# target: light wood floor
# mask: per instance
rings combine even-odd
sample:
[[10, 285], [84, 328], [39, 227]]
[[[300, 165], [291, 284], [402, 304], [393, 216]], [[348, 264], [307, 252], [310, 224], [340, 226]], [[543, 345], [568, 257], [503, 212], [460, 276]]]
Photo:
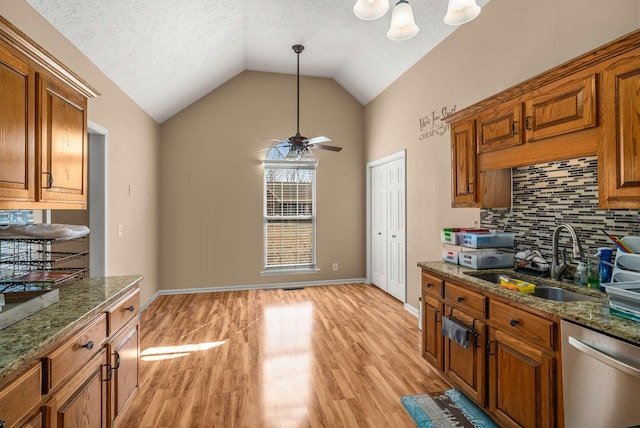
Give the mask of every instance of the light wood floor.
[[404, 395], [439, 391], [449, 388], [420, 357], [420, 344], [416, 318], [404, 310], [401, 303], [375, 287], [361, 284], [344, 285], [307, 287], [299, 290], [258, 290], [169, 296], [160, 296], [143, 312], [141, 320], [141, 387], [120, 421], [120, 427], [399, 427], [415, 427], [398, 399]]

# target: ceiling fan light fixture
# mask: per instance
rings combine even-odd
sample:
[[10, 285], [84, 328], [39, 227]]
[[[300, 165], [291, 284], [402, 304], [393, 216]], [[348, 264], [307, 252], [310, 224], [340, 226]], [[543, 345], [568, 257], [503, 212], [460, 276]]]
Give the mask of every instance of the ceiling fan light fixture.
[[474, 19], [479, 15], [481, 8], [477, 5], [476, 0], [449, 0], [447, 13], [444, 18], [444, 22], [448, 25], [460, 25], [469, 22]]
[[407, 40], [413, 37], [418, 33], [419, 28], [415, 23], [412, 9], [407, 0], [399, 0], [396, 4], [392, 12], [392, 17], [390, 27], [387, 33], [387, 37], [392, 40], [397, 41]]
[[353, 9], [354, 13], [359, 19], [366, 20], [373, 20], [377, 19], [381, 17], [388, 11], [389, 7], [389, 0], [358, 0], [355, 4]]

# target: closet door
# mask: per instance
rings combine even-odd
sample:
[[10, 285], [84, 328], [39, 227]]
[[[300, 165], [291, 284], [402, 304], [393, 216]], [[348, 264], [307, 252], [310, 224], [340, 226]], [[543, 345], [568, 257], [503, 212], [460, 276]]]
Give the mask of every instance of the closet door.
[[387, 292], [387, 207], [386, 198], [387, 194], [386, 177], [386, 164], [371, 168], [371, 229], [372, 237], [371, 241], [372, 245], [372, 283]]
[[388, 250], [387, 255], [388, 264], [387, 273], [387, 292], [404, 303], [406, 299], [405, 257], [406, 251], [405, 236], [405, 159], [399, 159], [386, 164], [387, 214], [387, 246]]

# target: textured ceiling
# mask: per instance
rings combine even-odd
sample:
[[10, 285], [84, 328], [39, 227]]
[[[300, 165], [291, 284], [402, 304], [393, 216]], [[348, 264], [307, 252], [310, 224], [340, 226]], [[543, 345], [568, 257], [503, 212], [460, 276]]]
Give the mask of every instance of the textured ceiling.
[[[456, 29], [443, 23], [448, 0], [410, 0], [420, 32], [411, 41], [390, 41], [386, 36], [392, 10], [376, 21], [360, 21], [352, 12], [355, 0], [100, 0], [26, 0], [46, 19], [75, 45], [142, 108], [158, 122], [162, 122], [244, 70], [251, 70], [295, 74], [296, 60], [291, 45], [301, 42], [306, 48], [301, 57], [301, 74], [332, 78], [365, 105]], [[479, 0], [478, 5], [483, 6], [490, 0]]]

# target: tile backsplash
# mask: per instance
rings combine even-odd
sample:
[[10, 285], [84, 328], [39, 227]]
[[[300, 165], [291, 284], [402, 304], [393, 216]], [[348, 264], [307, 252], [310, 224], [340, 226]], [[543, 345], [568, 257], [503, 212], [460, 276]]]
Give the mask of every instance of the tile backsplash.
[[[640, 236], [640, 210], [603, 210], [598, 208], [598, 194], [597, 157], [592, 156], [539, 164], [512, 169], [513, 194], [512, 207], [508, 209], [481, 209], [481, 226], [515, 233], [516, 252], [528, 249], [538, 249], [549, 261], [551, 254], [551, 240], [554, 228], [561, 223], [570, 223], [575, 227], [583, 247], [589, 247], [590, 254], [594, 254], [598, 247], [614, 247], [601, 229], [619, 237], [634, 235]], [[560, 248], [567, 248], [567, 258], [571, 258], [569, 233], [565, 230], [560, 233]]]

